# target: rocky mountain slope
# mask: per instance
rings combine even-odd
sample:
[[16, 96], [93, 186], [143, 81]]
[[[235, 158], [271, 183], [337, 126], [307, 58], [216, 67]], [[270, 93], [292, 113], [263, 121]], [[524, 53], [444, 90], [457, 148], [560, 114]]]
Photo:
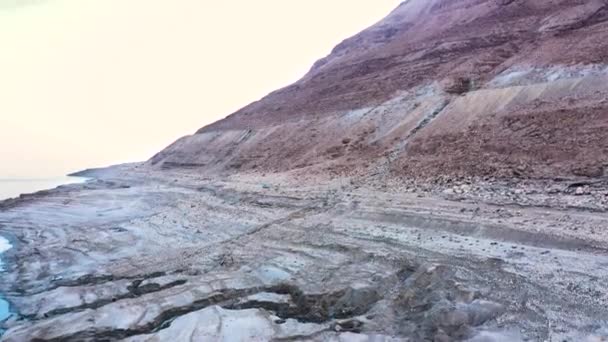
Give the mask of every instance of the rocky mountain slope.
[[146, 162], [82, 171], [89, 181], [0, 202], [0, 232], [14, 247], [2, 255], [4, 270], [0, 277], [0, 293], [11, 305], [11, 317], [0, 322], [0, 341], [320, 341], [441, 342], [608, 341], [608, 156], [608, 0], [408, 0], [381, 22], [342, 43], [299, 81], [175, 143]]
[[151, 159], [150, 164], [162, 168], [199, 168], [206, 171], [290, 171], [303, 174], [327, 174], [424, 178], [442, 176], [483, 176], [548, 178], [561, 177], [596, 177], [606, 175], [608, 163], [608, 44], [608, 2], [604, 0], [579, 1], [575, 0], [411, 0], [403, 3], [384, 20], [338, 45], [329, 56], [317, 62], [306, 76], [294, 84], [279, 90], [223, 119], [179, 140]]

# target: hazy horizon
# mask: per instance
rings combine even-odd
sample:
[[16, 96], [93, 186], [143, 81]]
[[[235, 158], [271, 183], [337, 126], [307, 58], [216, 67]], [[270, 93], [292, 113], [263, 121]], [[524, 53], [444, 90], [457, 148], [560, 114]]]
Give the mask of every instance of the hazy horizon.
[[216, 2], [193, 0], [160, 1], [148, 0], [0, 0], [0, 40], [3, 46], [0, 61], [0, 152], [1, 159], [0, 178], [35, 178], [59, 176], [85, 168], [147, 159], [173, 141], [229, 114], [274, 90], [292, 83], [305, 74], [316, 60], [327, 55], [336, 44], [378, 21], [396, 7], [399, 0], [364, 0], [354, 3], [346, 0], [293, 2], [277, 0]]

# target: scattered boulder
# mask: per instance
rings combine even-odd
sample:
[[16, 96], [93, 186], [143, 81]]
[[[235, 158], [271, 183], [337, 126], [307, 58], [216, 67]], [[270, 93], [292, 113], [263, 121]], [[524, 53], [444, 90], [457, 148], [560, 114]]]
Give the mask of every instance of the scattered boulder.
[[443, 90], [445, 92], [449, 94], [455, 94], [460, 95], [468, 92], [472, 90], [474, 86], [474, 82], [470, 78], [466, 77], [459, 76], [457, 77], [449, 77], [445, 79], [440, 82], [440, 86]]
[[574, 195], [579, 196], [587, 195], [591, 194], [590, 188], [588, 186], [584, 186], [582, 187], [577, 187], [574, 193]]
[[504, 313], [504, 308], [501, 304], [479, 299], [476, 291], [469, 289], [454, 280], [454, 271], [444, 266], [437, 265], [423, 266], [408, 278], [395, 301], [397, 315], [403, 323], [402, 334], [409, 336], [416, 336], [417, 340], [450, 341], [471, 338], [474, 333], [474, 328], [500, 316]]

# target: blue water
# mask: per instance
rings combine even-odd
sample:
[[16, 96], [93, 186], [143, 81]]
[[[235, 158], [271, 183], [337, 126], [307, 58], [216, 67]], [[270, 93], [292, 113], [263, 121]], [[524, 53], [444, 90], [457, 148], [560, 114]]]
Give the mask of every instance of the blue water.
[[[5, 252], [12, 247], [9, 242], [9, 241], [4, 238], [0, 236], [0, 275], [3, 271], [3, 265], [1, 257], [3, 252]], [[9, 317], [10, 313], [9, 312], [9, 306], [8, 302], [7, 302], [0, 297], [0, 322], [4, 320]], [[0, 336], [2, 332], [0, 329]]]

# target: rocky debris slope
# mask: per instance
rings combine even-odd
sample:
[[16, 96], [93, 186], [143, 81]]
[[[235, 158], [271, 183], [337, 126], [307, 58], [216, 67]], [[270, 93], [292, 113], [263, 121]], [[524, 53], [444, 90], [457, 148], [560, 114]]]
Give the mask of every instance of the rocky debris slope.
[[194, 135], [182, 138], [154, 157], [149, 164], [164, 168], [194, 168], [207, 172], [280, 171], [295, 170], [304, 174], [316, 173], [342, 175], [347, 174], [420, 177], [432, 175], [552, 178], [557, 177], [604, 177], [608, 166], [608, 75], [608, 3], [604, 0], [581, 1], [425, 0], [410, 0], [403, 3], [384, 20], [338, 45], [330, 55], [318, 62], [304, 78], [292, 85], [277, 91], [220, 121], [201, 129]]
[[433, 192], [378, 191], [370, 188], [277, 177], [235, 176], [229, 179], [204, 178], [189, 172], [159, 172], [142, 167], [118, 174], [114, 171], [84, 185], [73, 185], [25, 197], [0, 209], [0, 229], [16, 243], [7, 257], [7, 272], [0, 281], [0, 288], [18, 314], [2, 324], [8, 329], [2, 341], [163, 341], [170, 337], [177, 340], [452, 341], [536, 341], [549, 340], [580, 341], [606, 338], [608, 298], [605, 245], [608, 238], [604, 231], [578, 236], [571, 229], [578, 226], [582, 232], [608, 224], [608, 218], [601, 212], [569, 207], [549, 209], [532, 203], [524, 207], [495, 204], [509, 195], [482, 202], [474, 184], [457, 192], [473, 196], [459, 200]]

